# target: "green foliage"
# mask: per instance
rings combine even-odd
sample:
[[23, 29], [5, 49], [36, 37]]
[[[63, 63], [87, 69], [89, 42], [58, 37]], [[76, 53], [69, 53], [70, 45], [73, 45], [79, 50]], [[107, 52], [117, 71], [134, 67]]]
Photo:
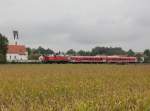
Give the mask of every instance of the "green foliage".
[[41, 47], [36, 48], [38, 49], [33, 48], [35, 49], [27, 48], [28, 52], [28, 59], [31, 60], [38, 60], [39, 56], [42, 55], [49, 55], [54, 54], [54, 51], [48, 48], [49, 49], [46, 49], [40, 46]]
[[76, 55], [87, 56], [94, 55], [92, 56], [97, 55], [123, 55], [127, 53], [121, 48], [119, 47], [114, 48], [110, 47], [96, 47], [94, 48], [90, 51], [80, 50], [77, 52], [75, 50], [71, 49], [66, 52], [67, 55]]
[[6, 57], [7, 49], [8, 41], [6, 37], [1, 34], [0, 35], [0, 63], [6, 63]]
[[150, 50], [148, 49], [147, 48], [144, 52], [144, 56], [145, 58], [144, 62], [146, 63], [150, 63]]
[[6, 62], [6, 58], [5, 55], [0, 53], [0, 63], [5, 63]]
[[147, 48], [144, 52], [144, 55], [149, 56], [150, 56], [150, 50], [148, 49]]
[[76, 55], [76, 51], [72, 49], [69, 50], [65, 53], [68, 55]]
[[135, 56], [135, 54], [133, 50], [131, 48], [127, 53], [128, 56]]
[[32, 51], [32, 49], [28, 47], [27, 49], [28, 55], [31, 55]]
[[39, 49], [36, 49], [39, 54], [44, 55], [54, 54], [54, 51], [48, 48], [49, 49], [44, 49], [44, 48], [40, 46], [40, 47], [37, 48]]
[[150, 63], [150, 57], [149, 56], [145, 56], [144, 61], [146, 63]]
[[77, 52], [77, 55], [84, 56], [90, 56], [92, 54], [90, 53], [92, 52], [81, 50]]
[[91, 53], [93, 54], [91, 55], [122, 55], [126, 53], [124, 52], [126, 51], [122, 50], [122, 48], [118, 47], [114, 48], [110, 47], [111, 48], [105, 47], [97, 47], [93, 48]]

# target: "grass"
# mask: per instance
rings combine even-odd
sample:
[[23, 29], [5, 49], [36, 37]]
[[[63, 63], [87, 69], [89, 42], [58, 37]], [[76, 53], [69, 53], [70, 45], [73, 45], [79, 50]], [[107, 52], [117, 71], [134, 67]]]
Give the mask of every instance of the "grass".
[[49, 64], [45, 65], [41, 64], [33, 65], [21, 64], [23, 65], [0, 65], [0, 111], [150, 111], [150, 65], [111, 65], [89, 64]]

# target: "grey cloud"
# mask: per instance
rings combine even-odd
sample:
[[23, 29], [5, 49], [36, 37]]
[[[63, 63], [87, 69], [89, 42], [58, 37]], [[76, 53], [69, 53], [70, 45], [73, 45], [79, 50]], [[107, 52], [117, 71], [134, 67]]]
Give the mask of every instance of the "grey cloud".
[[1, 16], [0, 23], [0, 28], [1, 32], [8, 36], [10, 40], [12, 37], [11, 33], [13, 29], [19, 30], [21, 38], [20, 41], [21, 43], [26, 44], [32, 47], [35, 47], [41, 45], [45, 47], [49, 47], [58, 50], [66, 50], [70, 48], [79, 49], [88, 49], [93, 47], [97, 45], [112, 46], [120, 46], [126, 49], [126, 50], [132, 48], [137, 51], [140, 51], [146, 48], [150, 48], [149, 42], [150, 17], [149, 11], [150, 9], [149, 5], [150, 1], [148, 0], [87, 0], [28, 0], [8, 0], [2, 1], [1, 0], [0, 9]]

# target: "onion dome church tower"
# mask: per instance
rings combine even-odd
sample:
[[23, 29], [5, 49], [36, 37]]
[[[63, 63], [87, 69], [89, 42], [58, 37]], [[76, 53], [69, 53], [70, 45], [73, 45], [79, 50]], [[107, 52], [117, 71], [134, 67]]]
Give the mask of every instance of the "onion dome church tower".
[[14, 42], [15, 40], [15, 45], [18, 45], [19, 35], [18, 31], [16, 30], [13, 31]]

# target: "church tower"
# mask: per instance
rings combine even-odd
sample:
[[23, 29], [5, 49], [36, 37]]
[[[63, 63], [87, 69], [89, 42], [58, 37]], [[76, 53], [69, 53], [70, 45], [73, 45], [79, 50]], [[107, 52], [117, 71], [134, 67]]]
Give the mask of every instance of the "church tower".
[[13, 34], [15, 45], [18, 45], [19, 35], [18, 31], [16, 29], [15, 31], [14, 29]]

